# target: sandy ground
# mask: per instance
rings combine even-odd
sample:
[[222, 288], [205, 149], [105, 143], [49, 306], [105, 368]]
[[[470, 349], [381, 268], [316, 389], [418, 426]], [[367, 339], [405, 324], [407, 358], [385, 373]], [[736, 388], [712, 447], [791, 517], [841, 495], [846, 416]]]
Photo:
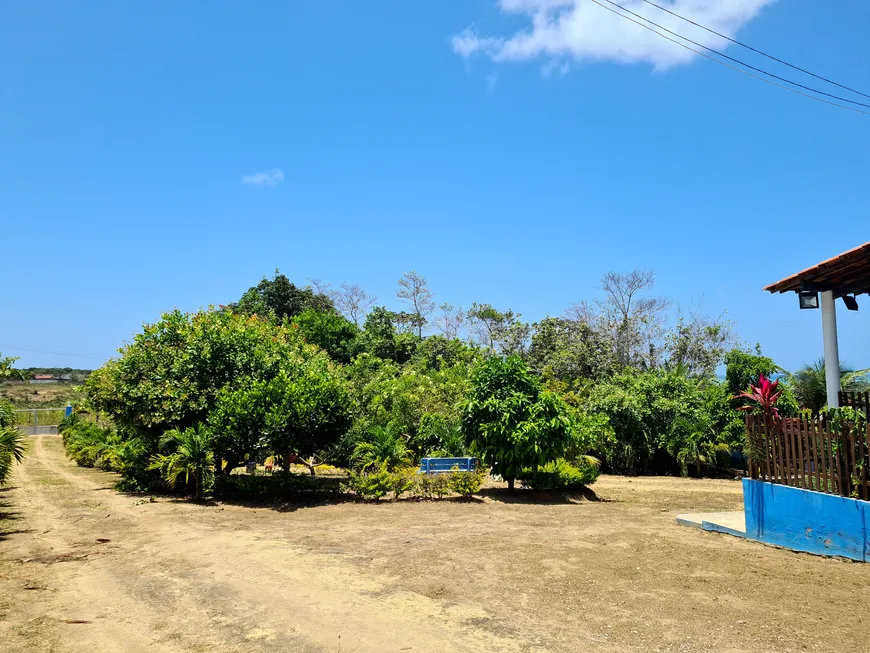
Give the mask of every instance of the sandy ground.
[[361, 652], [579, 652], [697, 652], [870, 651], [870, 566], [795, 553], [675, 525], [676, 513], [737, 509], [741, 501], [740, 484], [729, 481], [603, 477], [594, 488], [602, 501], [557, 501], [531, 497], [511, 498], [497, 491], [481, 500], [252, 508], [234, 505], [201, 505], [161, 498], [154, 502], [112, 492], [113, 474], [78, 468], [65, 460], [57, 436], [35, 437], [26, 464], [18, 467], [10, 488], [0, 491], [0, 649], [5, 653], [24, 651], [89, 653], [202, 651]]

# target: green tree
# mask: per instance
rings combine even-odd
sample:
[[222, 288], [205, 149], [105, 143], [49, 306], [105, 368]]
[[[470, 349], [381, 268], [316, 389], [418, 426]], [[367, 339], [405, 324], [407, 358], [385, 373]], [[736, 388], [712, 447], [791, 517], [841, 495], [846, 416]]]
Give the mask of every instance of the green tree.
[[688, 376], [704, 379], [714, 379], [717, 368], [723, 361], [727, 349], [734, 344], [736, 340], [731, 323], [723, 319], [714, 320], [700, 314], [696, 313], [687, 317], [680, 315], [675, 326], [665, 335], [665, 346], [667, 354], [666, 368], [672, 371], [683, 369]]
[[193, 481], [196, 500], [200, 500], [205, 489], [211, 486], [214, 478], [214, 456], [211, 448], [210, 433], [204, 425], [198, 423], [195, 427], [179, 430], [172, 430], [165, 433], [160, 441], [161, 449], [167, 452], [154, 455], [148, 468], [158, 471], [171, 487], [175, 487], [179, 478], [183, 475], [187, 484]]
[[680, 419], [692, 419], [702, 410], [704, 398], [702, 387], [698, 382], [683, 375], [657, 370], [642, 372], [628, 370], [593, 388], [586, 408], [589, 412], [606, 415], [614, 432], [612, 443], [602, 452], [612, 469], [629, 473], [648, 472], [650, 464], [658, 451], [668, 451], [674, 425]]
[[292, 319], [291, 326], [297, 329], [306, 342], [313, 344], [326, 351], [334, 361], [344, 364], [348, 364], [356, 353], [358, 330], [355, 325], [337, 313], [326, 313], [309, 308]]
[[471, 364], [479, 358], [479, 350], [458, 339], [448, 339], [442, 336], [436, 335], [423, 339], [417, 346], [412, 361], [417, 366], [424, 370], [438, 370], [455, 365], [458, 363]]
[[121, 355], [90, 375], [85, 385], [88, 400], [92, 407], [107, 414], [119, 425], [156, 440], [164, 431], [176, 428], [182, 430], [199, 422], [205, 422], [216, 404], [218, 393], [225, 387], [238, 387], [254, 379], [269, 379], [296, 361], [320, 355], [318, 348], [304, 343], [296, 330], [262, 320], [231, 313], [211, 310], [187, 315], [177, 310], [164, 315], [158, 323], [147, 326], [119, 351]]
[[542, 390], [540, 383], [523, 360], [515, 356], [504, 359], [492, 356], [475, 367], [463, 415], [463, 426], [468, 440], [479, 454], [482, 462], [506, 480], [512, 492], [516, 477], [527, 468], [535, 471], [541, 466], [562, 456], [571, 443], [573, 435], [572, 419], [565, 403], [556, 394]]
[[563, 381], [572, 381], [578, 379], [598, 379], [613, 370], [614, 362], [611, 350], [588, 323], [569, 319], [548, 317], [535, 325], [528, 353], [528, 361], [541, 375]]
[[287, 277], [276, 270], [273, 279], [264, 278], [261, 282], [247, 290], [237, 302], [228, 306], [231, 311], [246, 315], [273, 316], [279, 320], [292, 318], [308, 309], [324, 312], [335, 312], [335, 308], [329, 296], [310, 287], [299, 287], [292, 283]]
[[474, 303], [467, 313], [467, 318], [478, 342], [492, 351], [501, 353], [506, 356], [525, 354], [531, 332], [530, 325], [520, 320], [521, 315], [509, 310], [503, 312], [499, 311], [489, 304], [480, 304]]
[[289, 459], [293, 454], [308, 459], [309, 470], [314, 474], [316, 456], [333, 445], [350, 425], [350, 408], [346, 385], [335, 372], [327, 357], [323, 354], [293, 364], [270, 380], [252, 380], [242, 388], [224, 391], [213, 418], [214, 427], [218, 437], [217, 446], [222, 447], [221, 452], [232, 451], [234, 455], [253, 452], [257, 447], [266, 446], [277, 455], [285, 458], [284, 468], [289, 472]]
[[709, 413], [700, 410], [689, 416], [682, 416], [676, 419], [673, 425], [671, 436], [668, 440], [667, 447], [669, 453], [675, 457], [680, 466], [683, 475], [687, 475], [688, 464], [696, 464], [697, 478], [701, 478], [701, 468], [703, 464], [713, 464], [717, 450], [714, 423]]
[[413, 355], [419, 342], [417, 335], [410, 333], [398, 333], [396, 326], [396, 314], [383, 307], [376, 307], [368, 315], [365, 322], [364, 329], [359, 338], [359, 349], [382, 359], [394, 361], [400, 364], [408, 362]]
[[761, 375], [769, 378], [782, 371], [773, 360], [762, 355], [760, 348], [757, 344], [754, 354], [741, 349], [734, 348], [726, 354], [724, 360], [726, 367], [726, 383], [729, 393], [734, 396], [748, 390], [750, 385], [757, 384]]
[[215, 461], [218, 473], [229, 474], [248, 457], [253, 457], [262, 449], [267, 448], [266, 432], [267, 416], [270, 407], [260, 400], [255, 387], [265, 382], [251, 380], [248, 387], [236, 388], [228, 385], [219, 391], [215, 407], [209, 414], [209, 426], [212, 433], [212, 446], [215, 453]]
[[[827, 388], [825, 364], [824, 357], [803, 367], [793, 374], [787, 374], [786, 378], [801, 408], [806, 408], [812, 410], [814, 414], [819, 414], [827, 405]], [[870, 386], [868, 376], [870, 369], [852, 370], [840, 363], [840, 376], [841, 390], [849, 392], [862, 392]]]

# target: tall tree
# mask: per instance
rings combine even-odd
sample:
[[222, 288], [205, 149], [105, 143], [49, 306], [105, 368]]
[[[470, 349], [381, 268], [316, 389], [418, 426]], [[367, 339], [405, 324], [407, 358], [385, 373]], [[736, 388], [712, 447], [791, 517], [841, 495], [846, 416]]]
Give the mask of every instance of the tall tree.
[[694, 310], [688, 316], [680, 315], [674, 328], [669, 331], [665, 338], [667, 354], [666, 368], [673, 371], [680, 370], [688, 376], [710, 379], [714, 377], [717, 368], [722, 363], [727, 350], [737, 345], [737, 341], [731, 322], [722, 318], [712, 319]]
[[611, 371], [613, 367], [612, 352], [596, 331], [587, 322], [561, 318], [548, 317], [535, 325], [528, 354], [529, 361], [538, 372], [563, 381], [570, 381], [582, 378], [591, 379], [599, 379]]
[[457, 307], [447, 303], [443, 303], [440, 307], [441, 313], [437, 319], [436, 324], [443, 336], [449, 340], [451, 340], [458, 337], [462, 330], [467, 318], [466, 314], [461, 307]]
[[414, 271], [406, 272], [399, 280], [396, 292], [399, 299], [412, 305], [417, 321], [418, 337], [422, 337], [423, 327], [434, 307], [434, 293], [429, 287], [426, 278]]
[[505, 355], [524, 354], [526, 350], [531, 330], [528, 324], [519, 320], [521, 314], [515, 314], [511, 309], [504, 312], [499, 311], [489, 304], [480, 304], [474, 303], [467, 314], [473, 332], [479, 343], [493, 351], [497, 351]]
[[656, 368], [661, 358], [661, 344], [670, 301], [664, 298], [643, 296], [655, 287], [655, 274], [649, 270], [634, 270], [629, 273], [608, 272], [601, 281], [606, 298], [598, 303], [602, 319], [598, 322], [608, 331], [613, 343], [617, 363], [623, 367]]
[[279, 319], [290, 319], [308, 309], [312, 309], [323, 312], [334, 312], [335, 308], [329, 296], [316, 292], [312, 287], [298, 287], [276, 269], [275, 276], [271, 279], [264, 278], [257, 286], [252, 287], [244, 293], [238, 302], [229, 306], [231, 311], [247, 315], [273, 316]]
[[342, 313], [358, 327], [365, 316], [368, 310], [376, 300], [374, 296], [367, 293], [360, 285], [354, 284], [342, 283], [338, 290], [333, 291], [331, 295], [336, 307]]

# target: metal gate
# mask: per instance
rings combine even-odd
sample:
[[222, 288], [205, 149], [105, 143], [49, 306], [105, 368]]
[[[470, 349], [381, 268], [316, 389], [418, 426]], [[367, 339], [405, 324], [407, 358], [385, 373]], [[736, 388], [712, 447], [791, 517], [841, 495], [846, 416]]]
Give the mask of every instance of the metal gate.
[[25, 433], [30, 435], [47, 434], [56, 434], [58, 425], [65, 415], [67, 409], [63, 408], [39, 408], [35, 409], [14, 409], [16, 426]]

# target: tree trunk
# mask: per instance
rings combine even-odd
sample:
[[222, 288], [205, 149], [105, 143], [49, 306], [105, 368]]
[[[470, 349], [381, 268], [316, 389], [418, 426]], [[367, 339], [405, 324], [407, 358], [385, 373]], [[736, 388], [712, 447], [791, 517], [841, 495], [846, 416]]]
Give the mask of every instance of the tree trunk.
[[696, 461], [697, 478], [701, 480], [701, 462], [700, 460]]
[[513, 494], [515, 491], [515, 479], [513, 478], [506, 478], [505, 480], [507, 481], [508, 485], [509, 492]]
[[312, 456], [308, 463], [309, 470], [311, 476], [316, 476], [315, 469], [315, 458], [313, 457]]
[[196, 501], [201, 501], [201, 472], [197, 470], [194, 474], [195, 490], [195, 497]]

